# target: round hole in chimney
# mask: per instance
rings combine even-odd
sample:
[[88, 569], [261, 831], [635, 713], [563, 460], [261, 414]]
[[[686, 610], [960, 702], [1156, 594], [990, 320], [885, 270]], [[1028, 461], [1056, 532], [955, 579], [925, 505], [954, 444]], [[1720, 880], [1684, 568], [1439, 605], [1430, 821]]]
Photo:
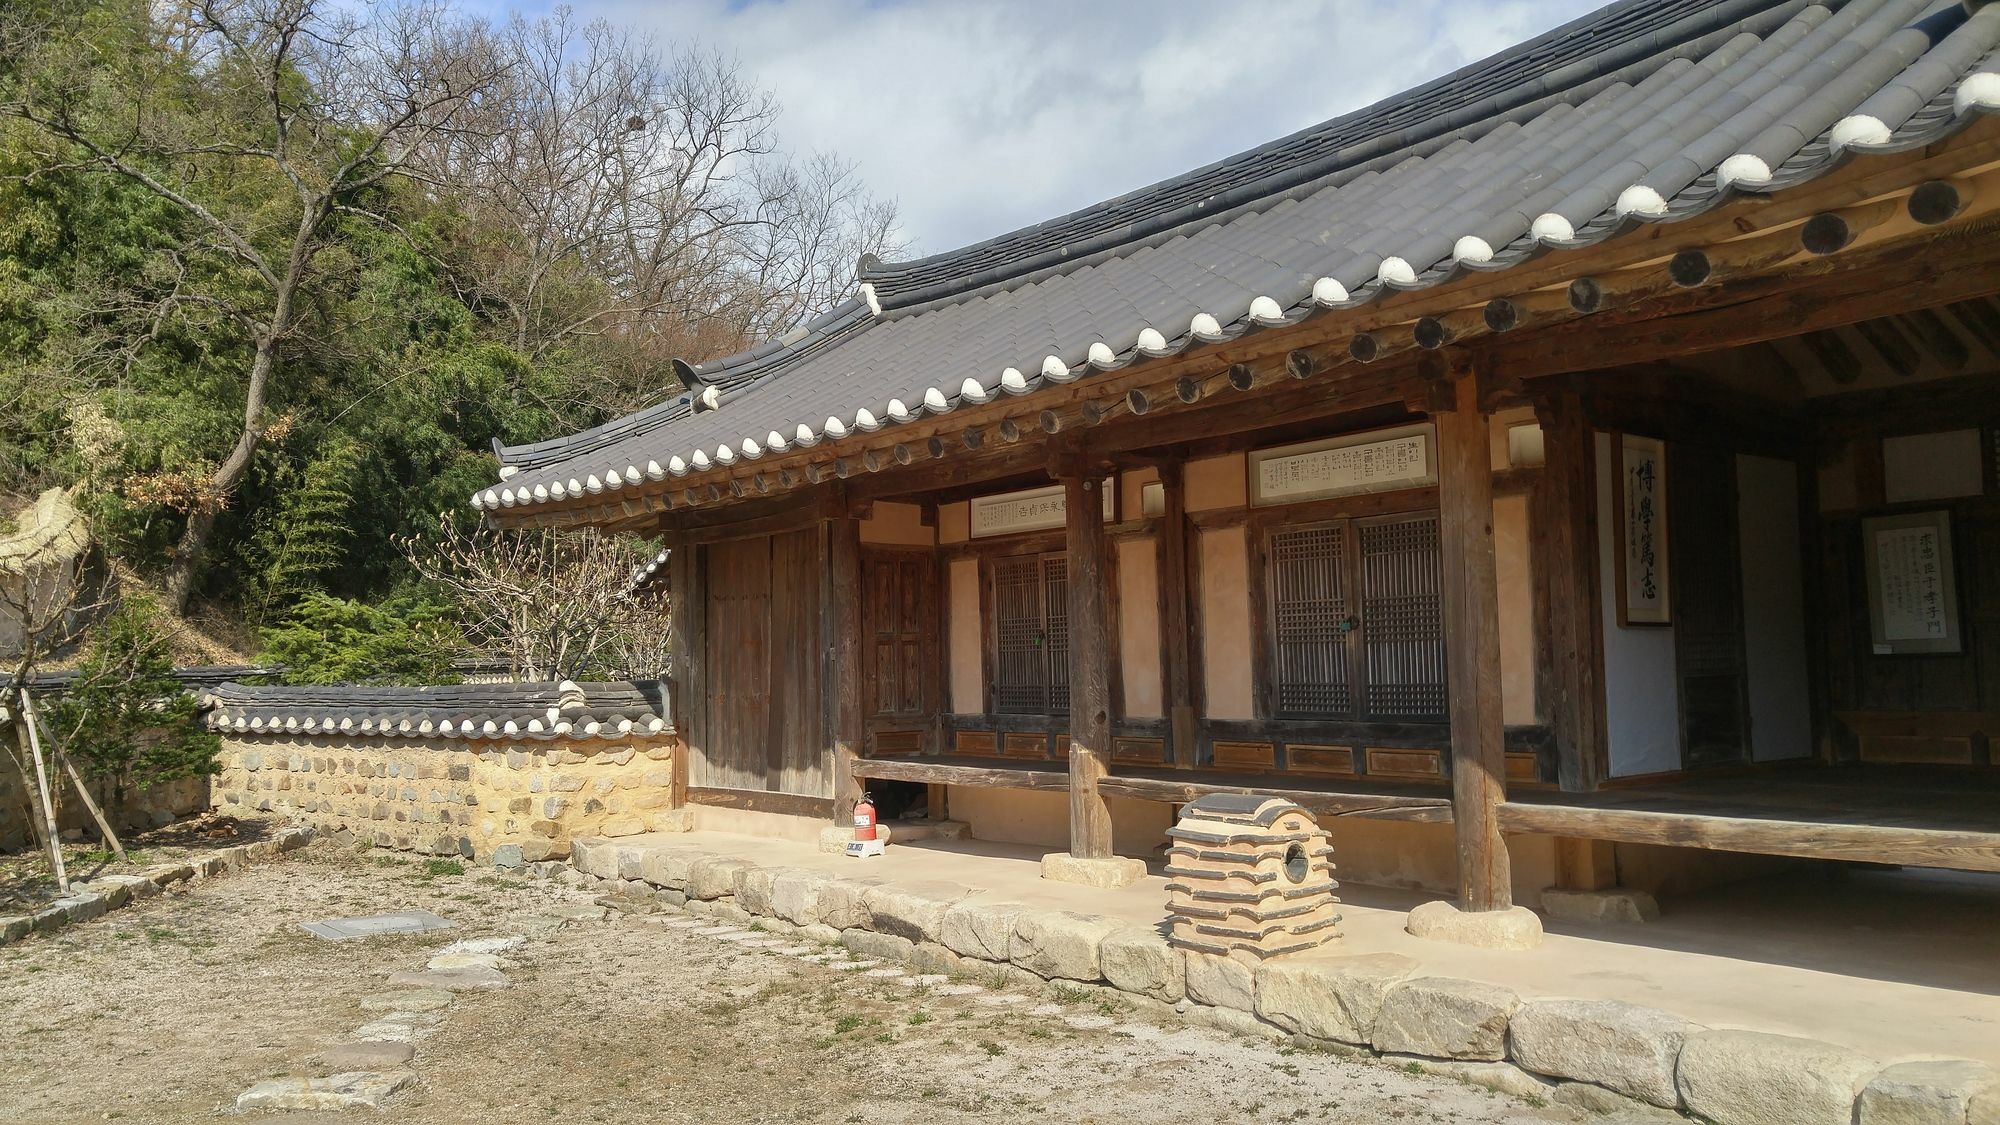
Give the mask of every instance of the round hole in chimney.
[[1309, 859], [1305, 848], [1300, 843], [1292, 843], [1284, 853], [1283, 866], [1287, 878], [1293, 883], [1303, 883], [1309, 872]]

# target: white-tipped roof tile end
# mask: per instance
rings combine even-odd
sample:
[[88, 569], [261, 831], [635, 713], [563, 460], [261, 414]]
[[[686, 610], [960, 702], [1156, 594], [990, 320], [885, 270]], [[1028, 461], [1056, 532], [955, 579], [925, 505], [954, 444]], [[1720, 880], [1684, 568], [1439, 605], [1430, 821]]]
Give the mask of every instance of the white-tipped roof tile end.
[[1539, 242], [1570, 242], [1576, 237], [1573, 225], [1565, 216], [1549, 211], [1537, 217], [1531, 225], [1531, 235]]
[[860, 287], [860, 294], [870, 311], [871, 315], [878, 317], [882, 315], [883, 309], [874, 286], [870, 283], [863, 283]]
[[1843, 149], [1858, 145], [1877, 145], [1887, 143], [1891, 136], [1891, 131], [1885, 123], [1871, 115], [1854, 115], [1845, 118], [1835, 124], [1831, 130], [1830, 139], [1834, 148]]
[[1041, 367], [1041, 372], [1044, 377], [1057, 382], [1064, 382], [1070, 379], [1070, 368], [1057, 356], [1052, 354], [1045, 357]]
[[1415, 270], [1407, 260], [1396, 256], [1391, 256], [1384, 259], [1378, 268], [1378, 279], [1387, 284], [1409, 285], [1414, 283], [1416, 278]]
[[1728, 158], [1719, 166], [1717, 174], [1719, 185], [1726, 187], [1739, 185], [1758, 186], [1770, 183], [1771, 170], [1767, 162], [1753, 154], [1739, 153]]
[[988, 396], [986, 391], [976, 379], [968, 377], [963, 381], [959, 392], [961, 398], [976, 403], [982, 403], [987, 401]]
[[1333, 277], [1322, 277], [1315, 282], [1313, 288], [1313, 297], [1316, 302], [1325, 305], [1345, 303], [1349, 298], [1349, 293], [1345, 286]]
[[1146, 327], [1139, 332], [1136, 345], [1141, 351], [1149, 353], [1164, 353], [1167, 349], [1167, 343], [1163, 334], [1153, 327]]
[[1101, 368], [1111, 367], [1116, 361], [1116, 356], [1108, 344], [1100, 341], [1090, 344], [1087, 355], [1087, 360], [1091, 365]]
[[1667, 209], [1666, 200], [1659, 191], [1645, 184], [1633, 184], [1620, 193], [1615, 206], [1616, 213], [1621, 217], [1637, 215], [1652, 217], [1664, 215]]
[[929, 412], [939, 414], [946, 413], [951, 409], [950, 404], [943, 391], [935, 386], [925, 390], [923, 398], [924, 408]]
[[1266, 295], [1260, 295], [1252, 300], [1247, 314], [1255, 321], [1266, 323], [1281, 321], [1284, 315], [1282, 308], [1276, 300]]
[[1025, 375], [1018, 369], [1013, 367], [1008, 367], [1001, 373], [1000, 386], [1009, 393], [1018, 394], [1025, 393], [1028, 388]]
[[1494, 256], [1493, 248], [1486, 240], [1477, 236], [1468, 235], [1458, 239], [1454, 245], [1453, 254], [1454, 259], [1461, 262], [1483, 263], [1491, 261]]
[[2000, 72], [1984, 71], [1969, 76], [1962, 82], [1954, 96], [1954, 110], [1958, 115], [1975, 108], [1985, 110], [2000, 110]]
[[1219, 338], [1223, 333], [1219, 322], [1215, 316], [1206, 312], [1198, 312], [1192, 318], [1190, 324], [1190, 333], [1198, 339], [1212, 339]]

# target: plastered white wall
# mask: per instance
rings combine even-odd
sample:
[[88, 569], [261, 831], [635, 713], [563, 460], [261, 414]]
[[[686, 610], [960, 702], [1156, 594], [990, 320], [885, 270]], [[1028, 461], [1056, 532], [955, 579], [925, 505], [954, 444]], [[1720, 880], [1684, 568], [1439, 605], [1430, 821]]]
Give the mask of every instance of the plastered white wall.
[[1595, 434], [1598, 487], [1599, 562], [1602, 589], [1607, 600], [1603, 614], [1607, 744], [1611, 777], [1639, 775], [1680, 769], [1681, 760], [1674, 634], [1672, 626], [1620, 627], [1615, 604], [1608, 604], [1618, 588], [1615, 574], [1617, 481], [1613, 476], [1610, 434]]

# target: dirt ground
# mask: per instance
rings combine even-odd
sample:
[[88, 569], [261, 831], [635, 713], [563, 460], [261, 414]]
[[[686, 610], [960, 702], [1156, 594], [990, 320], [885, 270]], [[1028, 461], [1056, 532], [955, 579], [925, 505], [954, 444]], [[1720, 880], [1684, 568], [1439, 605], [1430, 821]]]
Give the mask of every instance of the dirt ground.
[[[65, 843], [62, 848], [67, 875], [79, 882], [107, 874], [135, 876], [156, 865], [191, 862], [214, 852], [264, 839], [283, 825], [260, 819], [244, 819], [208, 812], [153, 830], [123, 834], [128, 859], [121, 863], [113, 853], [93, 843]], [[56, 880], [49, 872], [46, 854], [36, 847], [0, 856], [0, 914], [27, 913], [61, 896]]]
[[[296, 1121], [497, 1122], [868, 1122], [1003, 1121], [1118, 1122], [1573, 1122], [1575, 1110], [1540, 1106], [1384, 1064], [1151, 1022], [1056, 986], [1039, 995], [963, 987], [978, 980], [920, 987], [663, 925], [676, 915], [612, 915], [566, 923], [513, 952], [512, 988], [461, 994], [415, 1057], [419, 1081], [382, 1111], [247, 1113]], [[94, 920], [0, 949], [0, 1121], [182, 1123], [233, 1114], [237, 1094], [262, 1078], [313, 1073], [306, 1060], [368, 1020], [358, 1000], [384, 990], [387, 972], [417, 968], [449, 940], [522, 932], [561, 907], [590, 905], [588, 892], [400, 856], [361, 853], [323, 841], [246, 872], [192, 884]], [[300, 930], [301, 921], [422, 908], [457, 922], [450, 931], [332, 943]]]

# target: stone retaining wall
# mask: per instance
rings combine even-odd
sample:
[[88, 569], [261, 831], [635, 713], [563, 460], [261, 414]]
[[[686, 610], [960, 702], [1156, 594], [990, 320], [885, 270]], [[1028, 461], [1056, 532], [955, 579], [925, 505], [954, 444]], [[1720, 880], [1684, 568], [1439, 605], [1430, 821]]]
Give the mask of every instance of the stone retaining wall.
[[[113, 808], [107, 794], [94, 789], [92, 794], [120, 832], [158, 827], [210, 806], [207, 778], [186, 778], [131, 791], [122, 806]], [[24, 779], [11, 755], [0, 754], [0, 854], [33, 846], [34, 837], [26, 820], [31, 806], [32, 775]], [[50, 784], [60, 787], [56, 797], [59, 815], [59, 830], [71, 838], [97, 839], [98, 829], [66, 776], [57, 771]], [[11, 731], [0, 733], [0, 738], [12, 738]]]
[[90, 879], [72, 879], [70, 893], [27, 913], [0, 917], [0, 946], [15, 941], [35, 932], [47, 932], [75, 922], [91, 920], [143, 898], [150, 897], [177, 883], [217, 877], [305, 846], [315, 837], [310, 827], [292, 827], [276, 831], [266, 839], [220, 849], [184, 863], [173, 862], [156, 865], [136, 874], [106, 874]]
[[683, 831], [685, 813], [672, 807], [676, 745], [670, 734], [654, 738], [635, 734], [630, 739], [534, 742], [358, 739], [225, 735], [220, 758], [223, 770], [212, 782], [214, 807], [284, 814], [331, 834], [346, 832], [357, 840], [395, 849], [489, 860], [505, 866], [566, 858], [575, 836], [619, 837], [649, 831]]
[[1611, 1000], [1527, 999], [1496, 983], [1420, 975], [1418, 962], [1395, 953], [1355, 954], [1336, 949], [1248, 964], [1172, 949], [1157, 929], [1101, 917], [988, 901], [965, 886], [943, 882], [886, 882], [797, 868], [767, 867], [703, 850], [577, 838], [570, 862], [591, 884], [773, 931], [841, 943], [862, 956], [901, 960], [925, 971], [1115, 990], [1126, 1003], [1243, 1033], [1291, 1039], [1300, 1045], [1369, 1052], [1519, 1096], [1541, 1098], [1598, 1112], [1677, 1110], [1721, 1125], [1942, 1123], [1976, 1125], [2000, 1121], [2000, 1072], [1966, 1059], [1887, 1065], [1837, 1045], [1788, 1036], [1699, 1026], [1666, 1011]]

